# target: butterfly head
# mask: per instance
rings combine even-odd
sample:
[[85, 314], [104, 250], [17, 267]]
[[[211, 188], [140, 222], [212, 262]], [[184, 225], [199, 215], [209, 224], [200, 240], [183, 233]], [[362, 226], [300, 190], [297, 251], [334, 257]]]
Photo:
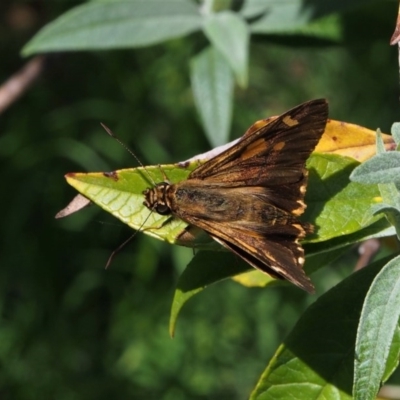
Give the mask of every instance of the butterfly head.
[[166, 182], [160, 182], [155, 186], [151, 188], [146, 189], [143, 193], [145, 197], [144, 205], [151, 210], [156, 212], [161, 215], [167, 215], [171, 214], [171, 209], [170, 204], [167, 193], [171, 185]]

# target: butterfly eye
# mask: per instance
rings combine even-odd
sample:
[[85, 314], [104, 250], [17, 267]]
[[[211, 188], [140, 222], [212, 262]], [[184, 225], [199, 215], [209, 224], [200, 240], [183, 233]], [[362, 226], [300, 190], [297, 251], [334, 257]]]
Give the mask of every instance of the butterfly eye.
[[165, 204], [160, 203], [155, 206], [155, 210], [158, 214], [163, 215], [167, 215], [171, 213], [171, 211], [169, 207]]

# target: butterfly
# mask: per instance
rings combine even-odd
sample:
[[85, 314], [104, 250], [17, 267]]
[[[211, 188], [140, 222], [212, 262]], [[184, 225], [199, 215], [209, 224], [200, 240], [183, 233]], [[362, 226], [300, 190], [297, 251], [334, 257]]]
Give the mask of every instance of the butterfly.
[[187, 179], [177, 183], [161, 182], [143, 192], [145, 206], [158, 214], [176, 217], [203, 230], [219, 243], [240, 257], [253, 267], [272, 276], [287, 280], [310, 293], [314, 291], [314, 286], [303, 270], [305, 259], [300, 240], [313, 231], [313, 226], [309, 223], [300, 221], [298, 217], [303, 213], [306, 207], [304, 200], [306, 189], [308, 172], [305, 167], [306, 161], [319, 141], [325, 129], [328, 117], [328, 105], [326, 99], [317, 99], [302, 104], [288, 111], [269, 122], [255, 123], [236, 144], [201, 165], [191, 172]]

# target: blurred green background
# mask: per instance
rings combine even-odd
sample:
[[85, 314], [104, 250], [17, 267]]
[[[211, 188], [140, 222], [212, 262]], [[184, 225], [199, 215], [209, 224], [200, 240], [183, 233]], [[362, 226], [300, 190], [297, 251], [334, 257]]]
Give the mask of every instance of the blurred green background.
[[[1, 204], [2, 213], [0, 255], [0, 399], [105, 399], [109, 398], [184, 399], [245, 399], [277, 347], [313, 298], [290, 286], [262, 289], [247, 289], [229, 280], [212, 286], [189, 303], [179, 319], [175, 339], [168, 337], [168, 318], [175, 282], [192, 255], [192, 250], [170, 246], [140, 234], [116, 256], [109, 270], [104, 270], [108, 257], [133, 231], [96, 207], [91, 207], [62, 220], [55, 220], [53, 216], [77, 194], [66, 183], [63, 177], [67, 172], [106, 171], [137, 166], [136, 160], [100, 128], [100, 122], [106, 123], [147, 165], [180, 161], [209, 149], [194, 107], [189, 81], [188, 60], [207, 42], [201, 33], [160, 45], [138, 50], [52, 54], [47, 58], [44, 72], [30, 90], [0, 116]], [[395, 25], [398, 3], [394, 1], [376, 1], [334, 16], [340, 20], [342, 40], [336, 43], [283, 35], [252, 36], [249, 89], [236, 89], [231, 138], [240, 136], [255, 120], [278, 114], [303, 101], [319, 97], [329, 98], [331, 118], [355, 123], [388, 133], [392, 122], [399, 120], [399, 100], [397, 46], [389, 47], [389, 40]], [[18, 52], [38, 29], [78, 3], [69, 1], [3, 1], [0, 5], [0, 77], [2, 83], [25, 64]], [[358, 255], [355, 248], [350, 254], [311, 276], [321, 294], [352, 271]]]

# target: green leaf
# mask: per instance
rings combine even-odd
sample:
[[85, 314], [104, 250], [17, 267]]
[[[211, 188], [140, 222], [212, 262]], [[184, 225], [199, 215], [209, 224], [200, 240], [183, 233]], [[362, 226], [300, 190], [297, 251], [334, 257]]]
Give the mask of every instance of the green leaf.
[[387, 260], [381, 260], [352, 275], [323, 295], [304, 313], [288, 337], [277, 351], [262, 375], [250, 398], [252, 400], [302, 399], [306, 400], [321, 399], [351, 399], [354, 356], [354, 352], [358, 322], [364, 298], [372, 281]]
[[397, 122], [393, 124], [391, 128], [391, 133], [394, 139], [396, 144], [399, 145], [400, 143], [400, 123], [398, 122]]
[[[375, 214], [384, 213], [387, 219], [394, 228], [395, 228], [397, 236], [400, 240], [400, 210], [397, 206], [389, 205], [385, 203], [374, 205], [370, 208]], [[382, 184], [378, 187], [385, 186], [392, 186], [393, 192], [396, 190], [394, 185], [386, 184]], [[399, 194], [396, 192], [394, 195], [395, 202], [399, 198]], [[386, 191], [387, 194], [390, 191]]]
[[355, 399], [360, 400], [374, 399], [380, 387], [386, 368], [386, 362], [388, 358], [390, 348], [397, 326], [400, 315], [400, 255], [392, 260], [381, 270], [372, 283], [364, 302], [357, 335], [356, 350], [356, 357], [354, 367], [354, 383], [353, 394]]
[[173, 243], [177, 242], [179, 237], [185, 230], [187, 226], [185, 222], [152, 212], [143, 205], [144, 197], [142, 191], [154, 185], [149, 179], [150, 177], [155, 182], [160, 182], [164, 180], [162, 170], [171, 182], [177, 182], [185, 179], [190, 172], [198, 164], [194, 163], [185, 168], [179, 168], [169, 165], [164, 165], [160, 167], [146, 167], [145, 171], [141, 168], [119, 170], [111, 173], [71, 173], [66, 175], [67, 182], [86, 197], [134, 229], [140, 229], [150, 236]]
[[163, 1], [145, 0], [109, 1], [90, 2], [74, 8], [43, 28], [21, 51], [25, 56], [40, 52], [88, 50], [99, 50], [147, 46], [159, 43], [191, 33], [200, 29], [202, 22], [202, 18], [197, 8], [191, 1], [185, 0]]
[[[398, 187], [400, 182], [399, 181], [397, 186], [394, 182], [389, 183], [383, 183], [377, 184], [382, 198], [382, 204], [376, 205], [373, 209], [376, 214], [379, 211], [376, 209], [380, 208], [380, 211], [385, 213], [388, 220], [396, 229], [397, 237], [400, 238], [400, 195]], [[377, 131], [376, 143], [377, 141], [377, 154], [382, 154], [386, 152], [381, 133], [379, 129]]]
[[377, 155], [361, 164], [351, 175], [350, 177], [352, 181], [367, 184], [390, 183], [395, 182], [400, 183], [400, 152], [395, 151], [391, 152], [387, 152]]
[[[251, 32], [264, 34], [269, 33], [286, 32], [309, 22], [312, 17], [312, 10], [304, 8], [303, 2], [298, 0], [279, 2], [268, 0], [264, 2], [264, 7], [266, 7], [266, 11], [250, 25]], [[251, 0], [246, 2], [248, 8], [252, 7], [252, 3], [257, 3], [257, 0]], [[243, 11], [246, 16], [247, 11], [246, 7]]]
[[[258, 0], [246, 0], [245, 5], [240, 12], [246, 17], [253, 17], [254, 19], [250, 26], [252, 33], [266, 34], [273, 33], [285, 33], [301, 32], [300, 28], [304, 29], [303, 32], [307, 33], [307, 24], [316, 21], [315, 27], [310, 27], [309, 33], [317, 33], [324, 37], [329, 37], [337, 39], [341, 36], [339, 20], [334, 15], [336, 22], [326, 31], [318, 28], [318, 24], [317, 19], [334, 13], [336, 14], [349, 8], [365, 4], [364, 0], [341, 1], [333, 0], [318, 1], [305, 3], [303, 0], [287, 0], [283, 1], [269, 0], [265, 0], [261, 2]], [[329, 18], [329, 25], [334, 21]]]
[[376, 221], [377, 217], [373, 215], [370, 205], [379, 199], [379, 192], [377, 186], [373, 185], [366, 186], [350, 181], [349, 176], [352, 170], [360, 164], [353, 159], [336, 155], [322, 154], [313, 154], [306, 163], [309, 170], [309, 182], [305, 201], [307, 205], [303, 220], [312, 222], [317, 226], [316, 233], [308, 238], [309, 242], [324, 241], [336, 237], [354, 233]]
[[391, 343], [387, 360], [384, 373], [382, 379], [383, 383], [387, 381], [397, 368], [399, 364], [400, 358], [400, 328], [397, 326]]
[[398, 187], [400, 184], [400, 180], [397, 175], [400, 170], [400, 152], [386, 152], [380, 131], [378, 129], [376, 138], [377, 150], [377, 155], [366, 161], [355, 169], [352, 173], [350, 177], [353, 181], [363, 183], [367, 185], [373, 183], [378, 183], [378, 186], [381, 198], [381, 202], [372, 206], [371, 211], [376, 214], [382, 212], [384, 212], [389, 222], [395, 227], [397, 235], [400, 239], [400, 195]]
[[376, 154], [381, 154], [386, 152], [385, 144], [384, 144], [382, 136], [382, 133], [379, 128], [378, 128], [376, 132]]
[[207, 16], [203, 28], [204, 32], [212, 44], [224, 56], [235, 75], [238, 83], [243, 88], [247, 87], [248, 79], [248, 64], [250, 40], [249, 30], [247, 25], [241, 17], [231, 11], [223, 11], [218, 13], [214, 13]]
[[211, 47], [209, 47], [191, 60], [190, 70], [192, 87], [195, 103], [201, 118], [202, 123], [209, 141], [214, 147], [224, 144], [228, 141], [229, 131], [232, 117], [233, 87], [234, 84], [232, 72], [226, 60], [218, 51]]
[[[373, 183], [378, 182], [378, 186], [381, 198], [379, 204], [372, 204], [371, 211], [375, 214], [383, 212], [390, 223], [395, 227], [397, 235], [400, 239], [400, 196], [398, 188], [400, 181], [395, 184], [389, 179], [394, 179], [396, 169], [398, 169], [395, 164], [396, 157], [400, 160], [400, 152], [386, 152], [386, 151], [379, 128], [376, 134], [376, 141], [377, 155], [366, 161], [355, 169], [349, 177], [354, 181], [361, 182], [367, 185]], [[392, 164], [387, 164], [386, 158], [392, 159]], [[388, 182], [384, 183], [379, 183], [384, 180]]]
[[395, 235], [396, 233], [395, 229], [390, 225], [386, 218], [382, 218], [362, 229], [351, 234], [340, 236], [324, 241], [318, 242], [307, 242], [302, 245], [307, 255], [316, 255], [334, 250], [338, 250], [349, 245], [373, 238], [381, 238]]
[[182, 307], [191, 297], [200, 292], [208, 286], [219, 281], [240, 273], [251, 268], [248, 264], [240, 260], [232, 253], [224, 251], [211, 252], [207, 251], [201, 251], [194, 257], [180, 277], [173, 298], [169, 325], [170, 335], [174, 336], [177, 318]]
[[[288, 27], [283, 31], [269, 31], [267, 28], [264, 34], [272, 34], [276, 38], [278, 38], [280, 34], [283, 38], [292, 38], [296, 41], [297, 45], [301, 45], [301, 43], [306, 43], [305, 40], [301, 41], [299, 37], [306, 39], [314, 39], [315, 43], [320, 43], [324, 44], [340, 42], [343, 38], [342, 22], [340, 17], [337, 13], [305, 24], [296, 25]], [[252, 33], [262, 33], [260, 32], [254, 32], [252, 28]], [[309, 43], [313, 43], [311, 40]]]
[[293, 31], [288, 33], [293, 33], [306, 36], [314, 37], [322, 39], [328, 39], [336, 42], [340, 42], [343, 38], [343, 31], [342, 20], [339, 14], [335, 13], [326, 17], [318, 19], [298, 28]]
[[243, 17], [247, 19], [258, 18], [264, 15], [271, 7], [271, 2], [268, 0], [261, 2], [258, 0], [245, 0], [243, 6], [240, 10], [240, 14], [244, 16]]

